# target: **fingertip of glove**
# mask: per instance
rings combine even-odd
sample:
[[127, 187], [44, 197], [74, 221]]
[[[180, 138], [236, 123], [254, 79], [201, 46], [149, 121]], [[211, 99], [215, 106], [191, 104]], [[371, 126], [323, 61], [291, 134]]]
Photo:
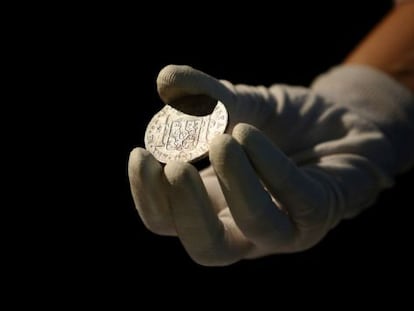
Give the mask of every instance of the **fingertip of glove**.
[[244, 123], [238, 123], [233, 129], [232, 134], [236, 141], [237, 141], [242, 145], [252, 137], [257, 130], [254, 126]]
[[147, 158], [150, 154], [146, 149], [140, 147], [136, 147], [138, 148], [134, 148], [130, 153], [129, 158], [129, 165], [136, 165], [136, 164], [141, 162]]
[[231, 135], [229, 134], [220, 134], [222, 135], [218, 135], [211, 140], [209, 144], [210, 154], [212, 153], [214, 154], [221, 151], [223, 149], [228, 145], [232, 143], [233, 139]]
[[172, 73], [174, 73], [185, 72], [189, 70], [193, 70], [193, 68], [192, 67], [187, 65], [186, 65], [171, 64], [167, 65], [162, 68], [159, 73], [159, 77], [167, 76]]
[[186, 85], [190, 83], [189, 78], [195, 70], [191, 67], [186, 65], [175, 65], [171, 64], [166, 66], [160, 70], [156, 82], [157, 86], [157, 90], [161, 98], [164, 102], [168, 104], [172, 101], [186, 92], [184, 91], [187, 87]]
[[191, 67], [186, 65], [179, 65], [171, 64], [162, 68], [159, 73], [157, 79], [157, 83], [158, 87], [163, 87], [161, 86], [173, 84], [176, 82], [177, 78], [179, 78], [184, 75], [188, 75], [188, 72], [195, 70]]
[[128, 173], [131, 178], [143, 175], [144, 177], [148, 174], [152, 174], [155, 170], [159, 170], [160, 166], [158, 161], [154, 158], [150, 152], [145, 149], [139, 147], [133, 149], [130, 153], [128, 164]]
[[231, 135], [227, 134], [223, 134], [214, 138], [210, 143], [210, 160], [215, 168], [219, 167], [222, 165], [227, 165], [233, 162], [234, 158], [238, 153], [237, 152], [240, 147], [235, 139]]
[[157, 83], [157, 90], [160, 97], [166, 104], [173, 104], [174, 101], [183, 97], [197, 95], [204, 95], [216, 100], [220, 100], [225, 105], [228, 110], [232, 111], [232, 104], [234, 100], [234, 95], [230, 88], [229, 83], [225, 84], [214, 77], [187, 65], [167, 65], [159, 72], [156, 83]]
[[172, 162], [169, 162], [165, 165], [164, 170], [166, 176], [168, 180], [171, 184], [176, 184], [182, 181], [189, 180], [193, 180], [191, 179], [195, 178], [198, 173], [198, 171], [192, 165], [188, 163], [175, 161], [170, 161]]

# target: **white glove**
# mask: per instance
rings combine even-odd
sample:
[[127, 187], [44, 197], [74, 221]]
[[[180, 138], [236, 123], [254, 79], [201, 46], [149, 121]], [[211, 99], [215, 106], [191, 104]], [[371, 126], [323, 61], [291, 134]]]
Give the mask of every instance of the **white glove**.
[[[206, 96], [224, 103], [229, 113], [228, 133], [216, 137], [210, 144], [210, 167], [200, 173], [189, 163], [171, 162], [162, 167], [147, 150], [138, 147], [131, 152], [129, 163], [129, 174], [132, 193], [138, 211], [145, 225], [153, 232], [165, 235], [177, 235], [193, 260], [204, 265], [227, 265], [246, 258], [305, 250], [317, 243], [343, 218], [354, 216], [373, 202], [381, 190], [392, 185], [394, 174], [413, 163], [414, 147], [398, 139], [394, 134], [398, 132], [414, 135], [413, 97], [410, 92], [385, 75], [368, 68], [353, 66], [340, 67], [318, 79], [312, 89], [275, 84], [269, 88], [238, 85], [216, 79], [190, 67], [169, 65], [160, 72], [157, 81], [159, 94], [164, 102], [174, 105], [183, 100], [193, 100], [195, 105]], [[376, 114], [374, 105], [383, 111]], [[383, 115], [390, 113], [389, 120]]]

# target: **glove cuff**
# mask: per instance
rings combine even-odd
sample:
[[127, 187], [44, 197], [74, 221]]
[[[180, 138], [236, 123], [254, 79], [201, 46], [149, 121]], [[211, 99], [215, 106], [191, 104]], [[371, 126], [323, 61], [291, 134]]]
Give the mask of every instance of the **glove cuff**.
[[392, 173], [398, 173], [409, 169], [414, 163], [414, 146], [413, 142], [414, 134], [414, 95], [411, 91], [383, 72], [367, 66], [355, 65], [342, 65], [333, 68], [315, 79], [311, 86], [312, 89], [329, 100], [339, 105], [347, 108], [375, 124], [385, 135], [393, 147], [397, 161]]

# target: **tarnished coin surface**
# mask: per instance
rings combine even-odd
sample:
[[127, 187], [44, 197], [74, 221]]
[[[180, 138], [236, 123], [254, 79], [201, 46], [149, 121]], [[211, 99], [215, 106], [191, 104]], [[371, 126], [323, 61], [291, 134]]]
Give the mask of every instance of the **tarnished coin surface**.
[[218, 102], [211, 114], [204, 116], [197, 116], [186, 114], [166, 104], [150, 121], [146, 129], [144, 141], [146, 149], [151, 152], [156, 159], [163, 163], [174, 161], [193, 162], [204, 157], [208, 154], [209, 142], [217, 135], [224, 133], [228, 122], [228, 114], [226, 108], [221, 102]]

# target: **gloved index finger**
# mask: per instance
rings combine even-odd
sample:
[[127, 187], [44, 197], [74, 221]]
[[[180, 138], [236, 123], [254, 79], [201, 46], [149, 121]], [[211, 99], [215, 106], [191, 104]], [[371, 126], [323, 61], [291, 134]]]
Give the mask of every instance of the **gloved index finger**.
[[294, 229], [287, 215], [276, 206], [258, 178], [256, 173], [252, 167], [241, 146], [230, 135], [224, 134], [215, 138], [210, 145], [210, 160], [215, 170], [228, 205], [235, 220], [238, 226], [246, 236], [259, 247], [272, 248], [276, 247], [278, 251], [283, 251], [283, 247], [290, 244], [293, 240], [294, 234]]
[[246, 152], [252, 164], [267, 188], [272, 194], [283, 206], [287, 210], [290, 217], [298, 229], [305, 229], [324, 221], [327, 217], [329, 207], [325, 197], [325, 192], [321, 185], [309, 177], [301, 170], [274, 145], [268, 138], [255, 128], [246, 124], [238, 124], [233, 131], [233, 135]]

